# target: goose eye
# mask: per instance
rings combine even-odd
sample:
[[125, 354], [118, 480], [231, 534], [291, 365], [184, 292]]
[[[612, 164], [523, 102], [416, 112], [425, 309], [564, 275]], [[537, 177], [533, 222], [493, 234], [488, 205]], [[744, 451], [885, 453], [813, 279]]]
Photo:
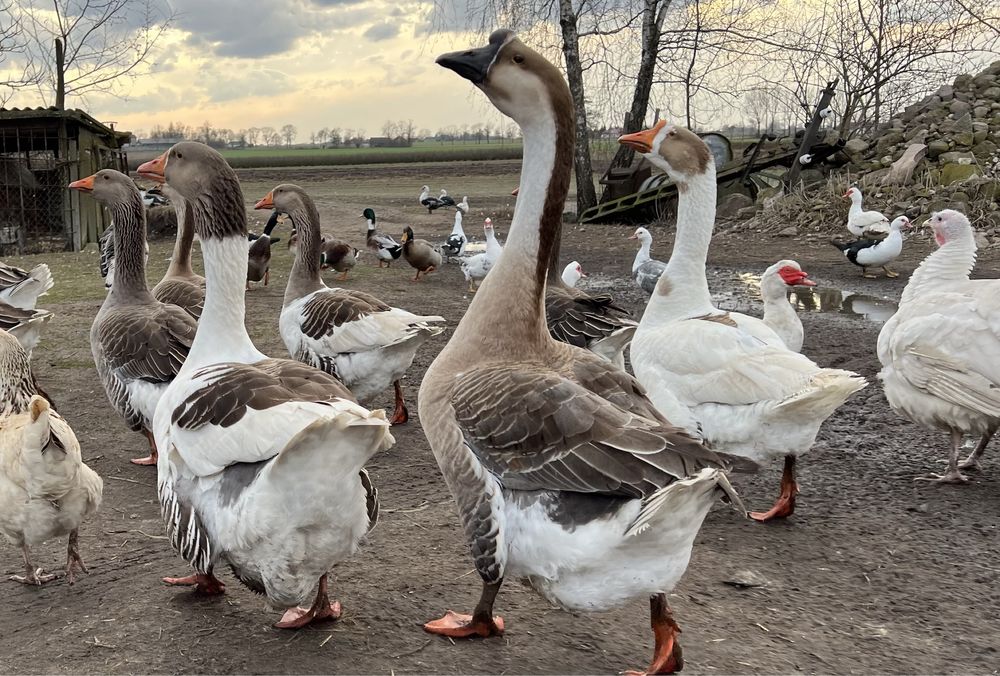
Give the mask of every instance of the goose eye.
[[524, 56], [520, 54], [515, 54], [513, 57], [513, 61], [516, 63], [520, 64], [524, 62]]
[[177, 159], [181, 159], [182, 158], [182, 154], [178, 151], [179, 152], [175, 152], [174, 155]]
[[104, 180], [110, 180], [110, 177], [107, 175], [105, 175], [103, 176]]

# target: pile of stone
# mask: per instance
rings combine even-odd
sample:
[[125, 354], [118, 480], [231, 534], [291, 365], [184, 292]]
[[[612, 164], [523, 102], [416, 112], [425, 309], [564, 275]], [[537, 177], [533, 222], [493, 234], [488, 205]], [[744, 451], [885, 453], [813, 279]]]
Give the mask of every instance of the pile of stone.
[[[979, 230], [1000, 241], [1000, 64], [999, 60], [977, 75], [962, 75], [902, 111], [871, 138], [855, 138], [848, 141], [843, 151], [845, 164], [832, 172], [825, 183], [806, 187], [805, 192], [817, 198], [827, 197], [835, 199], [839, 188], [858, 184], [866, 193], [865, 206], [886, 213], [904, 213], [917, 220], [933, 211], [945, 208], [956, 208], [970, 215]], [[753, 230], [790, 232], [790, 226], [816, 231], [816, 213], [806, 213], [795, 219], [793, 208], [802, 208], [802, 195], [791, 195], [770, 200], [748, 225]], [[816, 205], [816, 211], [846, 211], [846, 205]], [[828, 225], [830, 231], [843, 228], [842, 218]], [[774, 218], [787, 214], [791, 222]]]

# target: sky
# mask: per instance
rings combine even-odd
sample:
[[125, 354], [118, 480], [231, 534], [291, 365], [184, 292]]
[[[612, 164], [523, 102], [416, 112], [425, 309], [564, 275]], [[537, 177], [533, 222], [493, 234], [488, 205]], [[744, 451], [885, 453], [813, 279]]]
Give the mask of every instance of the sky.
[[[431, 2], [379, 0], [169, 0], [176, 14], [173, 27], [158, 41], [150, 69], [122, 88], [123, 97], [99, 93], [68, 99], [67, 107], [82, 107], [101, 121], [114, 121], [117, 129], [139, 131], [176, 121], [197, 126], [208, 120], [213, 127], [234, 129], [292, 124], [298, 128], [300, 142], [308, 140], [309, 133], [324, 127], [363, 129], [370, 135], [380, 135], [384, 121], [412, 119], [417, 129], [437, 130], [450, 125], [486, 123], [496, 126], [501, 117], [472, 85], [433, 63], [439, 53], [478, 45], [480, 39], [455, 20], [448, 24], [452, 30], [430, 34]], [[42, 105], [37, 92], [25, 91], [6, 105], [10, 106]]]

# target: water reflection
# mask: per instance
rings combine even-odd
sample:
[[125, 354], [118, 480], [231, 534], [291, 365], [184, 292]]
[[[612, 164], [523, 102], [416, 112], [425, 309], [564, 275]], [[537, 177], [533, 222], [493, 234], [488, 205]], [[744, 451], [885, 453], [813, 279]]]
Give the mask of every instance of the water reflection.
[[788, 291], [789, 300], [797, 309], [816, 312], [831, 312], [860, 317], [872, 321], [885, 322], [898, 310], [898, 302], [889, 299], [843, 291], [835, 288], [808, 288], [802, 287]]

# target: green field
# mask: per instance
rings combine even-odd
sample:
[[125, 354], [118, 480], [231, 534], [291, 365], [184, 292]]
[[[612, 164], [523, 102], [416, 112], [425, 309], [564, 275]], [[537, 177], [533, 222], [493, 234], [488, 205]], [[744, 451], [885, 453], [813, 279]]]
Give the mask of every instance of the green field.
[[[450, 161], [454, 160], [477, 161], [505, 159], [521, 159], [521, 145], [519, 140], [504, 143], [448, 142], [417, 142], [412, 147], [390, 148], [295, 148], [252, 148], [223, 150], [222, 154], [234, 168], [282, 167], [425, 162]], [[141, 163], [156, 156], [159, 152], [136, 148], [128, 150], [129, 166], [133, 170]]]

